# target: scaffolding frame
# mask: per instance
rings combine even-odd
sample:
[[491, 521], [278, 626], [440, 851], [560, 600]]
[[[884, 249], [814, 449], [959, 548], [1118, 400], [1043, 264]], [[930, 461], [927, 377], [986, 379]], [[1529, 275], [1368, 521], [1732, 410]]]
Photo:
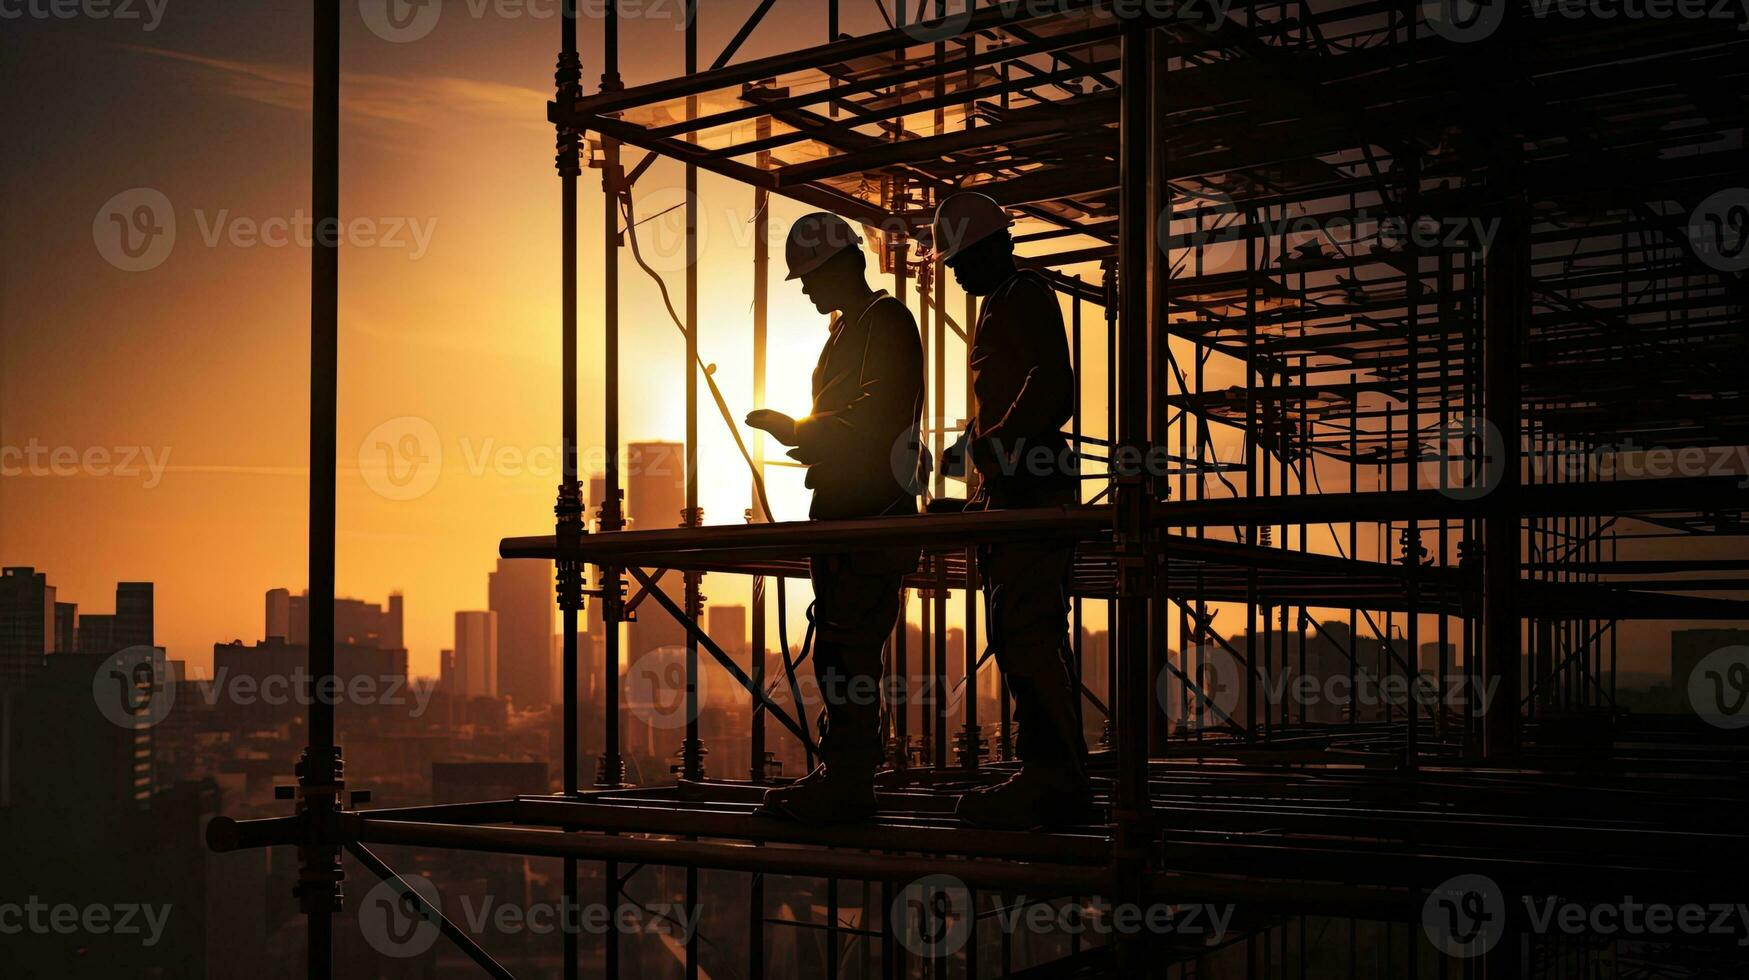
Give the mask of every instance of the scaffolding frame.
[[[619, 3], [604, 5], [601, 86], [585, 95], [574, 0], [564, 2], [551, 118], [561, 187], [562, 474], [552, 536], [504, 539], [502, 557], [555, 559], [562, 626], [564, 752], [560, 796], [371, 811], [347, 795], [332, 706], [314, 698], [292, 817], [211, 823], [214, 848], [298, 845], [311, 977], [330, 976], [344, 851], [386, 880], [401, 880], [366, 847], [381, 843], [562, 858], [567, 902], [580, 900], [579, 861], [601, 861], [606, 902], [619, 903], [625, 866], [680, 866], [695, 897], [701, 868], [752, 872], [751, 973], [762, 974], [765, 873], [824, 878], [834, 912], [841, 879], [886, 891], [907, 878], [946, 872], [981, 891], [1239, 902], [1267, 916], [1316, 908], [1409, 922], [1437, 881], [1478, 867], [1507, 884], [1555, 874], [1571, 889], [1727, 896], [1749, 859], [1717, 855], [1743, 831], [1685, 808], [1696, 799], [1744, 800], [1729, 772], [1743, 760], [1729, 740], [1633, 729], [1643, 745], [1610, 772], [1573, 776], [1570, 748], [1543, 735], [1579, 716], [1621, 721], [1614, 691], [1615, 624], [1623, 618], [1749, 619], [1749, 602], [1687, 595], [1726, 583], [1613, 577], [1699, 570], [1697, 563], [1621, 561], [1624, 521], [1682, 536], [1741, 534], [1747, 496], [1735, 476], [1620, 481], [1603, 472], [1599, 455], [1623, 434], [1674, 448], [1749, 444], [1749, 413], [1727, 367], [1742, 355], [1743, 276], [1708, 267], [1668, 203], [1749, 177], [1749, 166], [1704, 139], [1733, 116], [1693, 94], [1696, 77], [1744, 90], [1746, 41], [1682, 24], [1657, 33], [1589, 27], [1550, 47], [1551, 27], [1511, 16], [1493, 41], [1466, 46], [1437, 36], [1414, 3], [1238, 3], [1201, 28], [1176, 7], [1122, 19], [1097, 0], [972, 7], [964, 18], [898, 1], [890, 32], [842, 38], [834, 0], [824, 46], [731, 64], [775, 4], [763, 0], [707, 71], [699, 71], [697, 0], [686, 2], [685, 76], [628, 88], [619, 76]], [[1105, 312], [1105, 436], [1092, 436], [1081, 390], [1072, 429], [1081, 459], [1108, 466], [1103, 492], [1070, 509], [775, 524], [762, 492], [763, 440], [754, 436], [748, 524], [706, 527], [698, 503], [698, 172], [738, 179], [754, 190], [754, 399], [763, 402], [770, 196], [783, 195], [865, 223], [901, 300], [914, 294], [931, 370], [933, 415], [945, 417], [948, 334], [968, 342], [977, 311], [949, 317], [942, 267], [909, 258], [941, 193], [966, 186], [992, 194], [1023, 216], [1022, 245], [1074, 238], [1078, 246], [1029, 259], [1071, 303], [1072, 355], [1084, 390], [1084, 311]], [[1095, 765], [1109, 822], [1053, 834], [967, 832], [925, 791], [899, 823], [819, 830], [748, 816], [766, 784], [767, 715], [805, 744], [807, 724], [770, 698], [767, 582], [803, 577], [810, 552], [914, 543], [927, 558], [906, 584], [920, 599], [923, 674], [946, 686], [949, 594], [964, 594], [966, 699], [957, 731], [941, 698], [913, 742], [905, 707], [891, 711], [889, 789], [952, 790], [1008, 770], [1013, 746], [1005, 693], [991, 746], [977, 712], [975, 544], [1042, 534], [1076, 541], [1072, 640], [1081, 669], [1083, 603], [1108, 603], [1108, 689], [1085, 694], [1109, 721]], [[619, 216], [640, 176], [662, 156], [686, 165], [686, 504], [677, 529], [625, 530], [619, 457]], [[1268, 696], [1271, 680], [1305, 672], [1307, 635], [1336, 640], [1312, 610], [1347, 611], [1348, 680], [1358, 676], [1360, 625], [1373, 631], [1382, 676], [1422, 677], [1422, 618], [1437, 617], [1435, 674], [1499, 686], [1483, 706], [1421, 712], [1325, 725]], [[675, 788], [629, 787], [622, 755], [618, 625], [648, 599], [685, 626], [687, 721]], [[332, 677], [338, 254], [318, 241], [312, 269], [311, 675]], [[604, 495], [590, 530], [578, 465], [578, 181], [590, 167], [603, 175]], [[747, 689], [754, 756], [747, 780], [707, 780], [698, 725], [700, 651]], [[316, 3], [315, 217], [338, 220], [339, 3]], [[579, 617], [589, 597], [603, 605], [603, 751], [588, 789], [579, 772]], [[743, 669], [700, 629], [705, 572], [752, 576], [752, 658]], [[1369, 213], [1475, 219], [1449, 239], [1360, 237]], [[1537, 95], [1498, 119], [1439, 113], [1454, 71], [1494, 96]], [[1217, 706], [1197, 647], [1219, 647], [1243, 668], [1243, 709]], [[888, 976], [903, 957], [890, 921], [860, 936], [828, 914], [830, 944], [877, 938]], [[430, 909], [448, 937], [492, 975], [510, 975], [462, 931]], [[1243, 607], [1242, 644], [1214, 632], [1211, 602]], [[1181, 681], [1177, 719], [1151, 682], [1165, 671]], [[1631, 58], [1636, 86], [1586, 88]], [[1118, 964], [1146, 963], [1159, 944], [1117, 945]], [[891, 647], [893, 673], [909, 678], [904, 621]], [[1347, 469], [1344, 492], [1324, 492], [1319, 462]], [[1215, 429], [1237, 432], [1240, 459], [1220, 459]], [[1212, 369], [1237, 365], [1245, 384], [1211, 389]], [[565, 933], [565, 975], [579, 974], [579, 936]], [[663, 570], [683, 574], [679, 603], [655, 585]], [[1057, 270], [1099, 261], [1098, 285]], [[618, 976], [618, 936], [607, 934], [603, 967]], [[1313, 529], [1325, 528], [1338, 556], [1312, 551]], [[1610, 197], [1627, 178], [1651, 201]], [[700, 967], [696, 933], [684, 952], [689, 977]], [[1397, 555], [1361, 559], [1362, 525], [1376, 550]], [[1163, 473], [1137, 464], [1164, 449]], [[939, 457], [946, 426], [927, 432]]]

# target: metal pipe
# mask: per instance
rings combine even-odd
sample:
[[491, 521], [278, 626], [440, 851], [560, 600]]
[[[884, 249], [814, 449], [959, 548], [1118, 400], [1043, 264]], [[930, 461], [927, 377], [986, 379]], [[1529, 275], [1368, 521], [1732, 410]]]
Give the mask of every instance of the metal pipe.
[[[1133, 452], [1145, 452], [1149, 444], [1148, 295], [1154, 222], [1148, 212], [1148, 187], [1151, 168], [1152, 103], [1150, 34], [1135, 28], [1123, 37], [1123, 100], [1120, 153], [1124, 178], [1120, 208], [1122, 272], [1119, 307], [1119, 341], [1117, 390], [1119, 425], [1116, 441]], [[1115, 643], [1119, 651], [1113, 703], [1118, 759], [1116, 806], [1120, 821], [1133, 833], [1148, 807], [1146, 776], [1150, 691], [1147, 675], [1152, 578], [1146, 522], [1149, 506], [1146, 477], [1139, 466], [1117, 472], [1112, 517], [1120, 551], [1120, 578]]]
[[[603, 244], [603, 499], [597, 502], [599, 530], [612, 533], [623, 527], [619, 462], [620, 426], [619, 405], [620, 247], [619, 220], [621, 195], [631, 193], [621, 170], [621, 144], [609, 134], [602, 133]], [[602, 705], [603, 751], [597, 762], [596, 787], [616, 787], [624, 783], [624, 763], [620, 753], [620, 674], [621, 574], [614, 566], [596, 566], [602, 609]], [[603, 25], [603, 94], [624, 89], [619, 70], [619, 0], [607, 0]], [[603, 968], [608, 977], [619, 976], [620, 936], [612, 931], [603, 938]], [[618, 866], [610, 861], [603, 867], [601, 899], [605, 908], [618, 905]], [[574, 978], [580, 968], [576, 937], [565, 937], [566, 978]], [[575, 858], [564, 859], [567, 894], [574, 894], [577, 887]], [[573, 744], [579, 739], [580, 730], [567, 725], [565, 738]], [[572, 25], [567, 36], [574, 45], [575, 0], [571, 0]]]
[[[685, 504], [684, 527], [695, 528], [703, 525], [698, 502], [698, 352], [699, 310], [698, 167], [689, 163], [685, 169], [685, 255], [686, 259], [685, 342]], [[702, 742], [699, 736], [698, 642], [695, 633], [689, 630], [686, 643], [685, 664], [686, 721], [681, 770], [683, 778], [696, 781], [704, 778]], [[685, 51], [685, 71], [689, 77], [698, 73], [698, 0], [686, 0]], [[700, 573], [687, 571], [684, 576], [685, 615], [695, 623], [703, 619], [703, 602]], [[689, 940], [687, 956], [688, 976], [696, 974], [696, 951]], [[687, 97], [687, 118], [695, 117], [699, 108], [696, 95]]]
[[[1517, 136], [1501, 135], [1505, 145], [1497, 147], [1490, 180], [1501, 218], [1497, 241], [1485, 257], [1484, 330], [1482, 383], [1485, 431], [1480, 452], [1504, 457], [1487, 461], [1483, 476], [1487, 509], [1483, 523], [1482, 633], [1485, 682], [1497, 693], [1486, 703], [1482, 730], [1484, 758], [1497, 759], [1517, 751], [1519, 736], [1521, 629], [1518, 607], [1520, 548], [1520, 355], [1529, 317], [1529, 260], [1527, 204], [1518, 177], [1520, 165]], [[1536, 488], [1544, 492], [1568, 490], [1581, 486], [1569, 484]], [[1621, 484], [1602, 486], [1619, 494]]]
[[1019, 889], [1043, 887], [1099, 893], [1108, 875], [1103, 867], [1095, 866], [883, 854], [865, 854], [842, 850], [778, 848], [684, 840], [600, 835], [500, 827], [459, 827], [450, 825], [363, 820], [357, 836], [361, 842], [446, 848], [456, 850], [631, 862], [653, 865], [817, 877], [831, 876], [877, 881], [901, 881], [934, 874], [950, 874], [969, 886]]
[[[338, 286], [340, 166], [340, 0], [322, 0], [314, 5], [312, 157], [312, 215], [318, 231], [311, 249], [310, 364], [310, 460], [308, 542], [308, 669], [316, 690], [329, 690], [334, 683], [338, 360]], [[338, 846], [312, 842], [300, 847], [301, 866], [297, 891], [307, 922], [307, 967], [310, 978], [329, 978], [333, 972], [333, 913], [340, 908], [342, 873]], [[335, 708], [331, 699], [316, 697], [308, 704], [308, 745], [298, 771], [299, 813], [311, 828], [325, 825], [340, 808], [343, 772], [335, 729]]]

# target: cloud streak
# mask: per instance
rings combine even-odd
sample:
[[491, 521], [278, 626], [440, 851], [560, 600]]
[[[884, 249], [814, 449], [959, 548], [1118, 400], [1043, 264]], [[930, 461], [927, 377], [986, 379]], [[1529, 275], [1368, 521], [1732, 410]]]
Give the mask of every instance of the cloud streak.
[[[396, 76], [359, 72], [342, 72], [342, 112], [349, 122], [379, 125], [384, 123], [432, 131], [449, 128], [462, 120], [485, 120], [518, 124], [532, 130], [545, 130], [544, 107], [551, 95], [530, 88], [445, 75]], [[129, 50], [194, 68], [222, 94], [247, 101], [306, 114], [311, 110], [312, 79], [308, 69], [235, 60], [128, 44]]]

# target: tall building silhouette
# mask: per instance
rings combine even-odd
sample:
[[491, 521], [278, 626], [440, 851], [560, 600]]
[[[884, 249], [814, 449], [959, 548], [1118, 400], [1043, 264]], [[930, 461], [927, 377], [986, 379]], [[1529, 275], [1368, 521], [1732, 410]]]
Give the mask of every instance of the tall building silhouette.
[[497, 693], [511, 697], [518, 708], [552, 704], [552, 638], [554, 634], [554, 565], [551, 561], [509, 560], [499, 558], [496, 570], [488, 575], [488, 607], [495, 616], [498, 669]]
[[79, 615], [77, 622], [76, 639], [77, 652], [81, 654], [106, 654], [120, 649], [114, 641], [115, 633], [114, 627], [115, 617], [111, 614], [86, 613]]
[[706, 634], [730, 657], [740, 664], [746, 665], [748, 613], [747, 606], [720, 604], [711, 606], [706, 613]]
[[274, 588], [266, 593], [265, 603], [266, 611], [263, 637], [268, 640], [279, 638], [289, 642], [291, 637], [291, 594], [287, 588]]
[[117, 585], [113, 641], [118, 649], [136, 646], [153, 646], [155, 642], [154, 615], [154, 588], [151, 582], [122, 582]]
[[457, 698], [498, 696], [498, 679], [497, 613], [489, 611], [460, 611], [455, 613], [455, 632], [452, 676], [458, 685], [450, 694]]
[[54, 645], [56, 614], [56, 589], [47, 583], [46, 575], [28, 567], [8, 567], [0, 571], [0, 684], [21, 681], [39, 669]]
[[[602, 613], [602, 602], [597, 598], [586, 599], [583, 628], [585, 635], [579, 638], [579, 692], [590, 692], [591, 696], [599, 690], [604, 672], [602, 665], [605, 654], [605, 625]], [[603, 505], [606, 497], [605, 476], [598, 474], [590, 478], [587, 502], [590, 521]], [[558, 699], [562, 689], [562, 661], [563, 637], [554, 632], [554, 699]], [[588, 588], [599, 591], [601, 582], [599, 566], [591, 564], [586, 567]]]
[[54, 634], [51, 652], [62, 653], [72, 653], [77, 651], [77, 603], [56, 601], [54, 608]]
[[145, 808], [155, 789], [153, 729], [148, 718], [126, 726], [117, 720], [126, 714], [107, 715], [96, 695], [113, 696], [118, 700], [150, 696], [143, 684], [163, 683], [167, 673], [161, 649], [151, 656], [153, 683], [117, 672], [117, 687], [95, 686], [93, 680], [105, 666], [106, 654], [69, 654], [52, 657], [23, 684], [0, 699], [0, 803], [29, 800], [32, 806], [48, 809], [47, 819], [74, 826], [96, 813], [112, 814]]
[[[685, 499], [684, 449], [683, 444], [670, 442], [629, 443], [626, 471], [626, 510], [631, 528], [643, 530], [681, 526]], [[686, 629], [655, 601], [649, 600], [638, 607], [636, 620], [628, 626], [627, 660], [633, 660], [663, 647], [685, 645]], [[660, 581], [660, 588], [678, 607], [683, 605], [684, 590], [682, 576], [672, 571]]]
[[[386, 650], [404, 649], [404, 597], [399, 592], [391, 593], [385, 606], [357, 599], [338, 598], [334, 601], [335, 644]], [[276, 588], [265, 593], [264, 639], [282, 638], [292, 646], [308, 646], [308, 592], [293, 596], [286, 588]]]

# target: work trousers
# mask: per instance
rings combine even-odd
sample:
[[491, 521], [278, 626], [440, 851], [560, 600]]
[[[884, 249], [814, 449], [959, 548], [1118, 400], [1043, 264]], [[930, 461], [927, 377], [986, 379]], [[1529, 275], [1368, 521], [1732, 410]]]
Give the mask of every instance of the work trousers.
[[814, 673], [823, 705], [818, 717], [820, 759], [829, 769], [874, 772], [885, 759], [880, 730], [883, 650], [900, 613], [903, 576], [917, 566], [917, 550], [815, 555], [809, 564], [815, 597]]
[[[1035, 538], [980, 546], [977, 556], [987, 618], [989, 641], [1015, 703], [1016, 751], [1023, 763], [1085, 777], [1086, 753], [1081, 716], [1081, 687], [1068, 633], [1070, 609], [1069, 587], [1075, 547], [1071, 541]], [[1053, 506], [1074, 502], [1073, 490], [1005, 500], [1000, 496], [977, 502], [992, 508]]]

